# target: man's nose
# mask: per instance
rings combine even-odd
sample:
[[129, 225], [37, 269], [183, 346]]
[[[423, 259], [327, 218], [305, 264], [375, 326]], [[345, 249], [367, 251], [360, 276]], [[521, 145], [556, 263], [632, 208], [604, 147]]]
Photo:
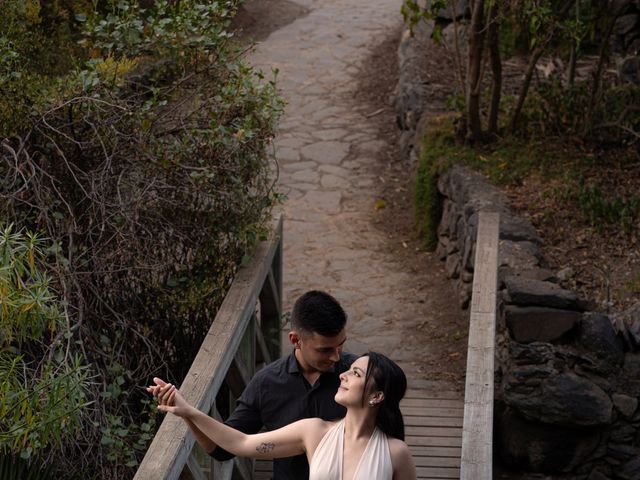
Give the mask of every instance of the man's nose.
[[335, 348], [337, 349], [333, 349], [330, 356], [330, 360], [334, 362], [337, 362], [340, 358], [340, 348]]

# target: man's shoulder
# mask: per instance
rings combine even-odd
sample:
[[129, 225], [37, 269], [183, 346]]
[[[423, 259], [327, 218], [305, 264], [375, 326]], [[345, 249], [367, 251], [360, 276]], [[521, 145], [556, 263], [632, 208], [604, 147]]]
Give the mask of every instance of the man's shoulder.
[[255, 374], [252, 378], [250, 382], [262, 382], [268, 379], [280, 376], [288, 372], [289, 356], [287, 356], [278, 359], [264, 366], [259, 370]]

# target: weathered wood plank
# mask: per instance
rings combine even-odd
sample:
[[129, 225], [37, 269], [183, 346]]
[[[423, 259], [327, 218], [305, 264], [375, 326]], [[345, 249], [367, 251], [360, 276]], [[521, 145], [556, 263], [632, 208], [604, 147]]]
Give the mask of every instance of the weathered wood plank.
[[402, 410], [405, 407], [436, 407], [453, 408], [457, 408], [464, 409], [464, 401], [462, 400], [439, 399], [427, 398], [412, 398], [406, 399], [406, 398], [401, 401], [400, 406]]
[[460, 459], [461, 449], [460, 447], [432, 446], [425, 446], [411, 445], [410, 448], [412, 454], [414, 458], [426, 456], [433, 457], [447, 457], [456, 458], [459, 466]]
[[499, 228], [499, 214], [493, 213], [481, 212], [479, 217], [471, 308], [465, 391], [465, 401], [460, 476], [460, 480], [490, 480], [492, 476], [492, 453], [494, 358], [497, 279]]
[[418, 479], [460, 479], [460, 468], [434, 467], [417, 467], [416, 470]]
[[461, 415], [457, 417], [439, 417], [417, 416], [404, 416], [405, 426], [426, 427], [447, 427], [462, 428], [463, 419]]
[[413, 434], [405, 436], [405, 441], [412, 449], [414, 446], [435, 447], [461, 447], [462, 443], [462, 439], [461, 435], [449, 437], [432, 437], [419, 434], [414, 436]]
[[460, 458], [443, 457], [421, 456], [414, 456], [413, 457], [416, 467], [445, 467], [459, 469], [460, 467]]
[[[244, 332], [253, 314], [258, 297], [273, 262], [274, 257], [279, 250], [282, 233], [282, 218], [280, 218], [270, 236], [267, 240], [259, 243], [249, 264], [239, 269], [231, 287], [224, 300], [180, 389], [185, 398], [202, 411], [209, 412], [237, 350]], [[193, 436], [188, 435], [185, 423], [179, 418], [169, 415], [164, 420], [134, 478], [138, 480], [173, 480], [178, 478], [186, 462], [194, 442]]]
[[257, 360], [266, 364], [270, 363], [272, 358], [271, 353], [266, 343], [262, 329], [256, 326], [255, 330], [256, 352], [256, 356]]
[[460, 392], [450, 391], [424, 390], [420, 389], [407, 389], [403, 400], [410, 399], [422, 399], [426, 398], [435, 399], [445, 399], [463, 401], [463, 393]]
[[404, 417], [410, 416], [441, 417], [457, 417], [462, 418], [463, 412], [463, 404], [458, 408], [436, 407], [408, 407], [402, 406], [401, 410]]
[[416, 426], [406, 426], [405, 429], [405, 434], [408, 436], [441, 437], [462, 437], [462, 428], [444, 427]]

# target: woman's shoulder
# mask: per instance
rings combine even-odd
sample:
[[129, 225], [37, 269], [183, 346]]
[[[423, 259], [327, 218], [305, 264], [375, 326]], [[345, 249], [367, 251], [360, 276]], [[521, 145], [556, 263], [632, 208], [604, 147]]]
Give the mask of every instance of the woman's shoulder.
[[396, 438], [388, 437], [389, 450], [394, 473], [393, 479], [416, 480], [416, 473], [415, 464], [409, 448], [405, 442]]
[[405, 459], [412, 456], [411, 455], [409, 448], [405, 442], [399, 439], [393, 437], [387, 436], [388, 440], [389, 449], [391, 456], [392, 460], [396, 459], [399, 460]]
[[314, 436], [318, 436], [322, 437], [325, 433], [337, 423], [336, 421], [327, 421], [317, 417], [302, 419], [296, 422], [297, 425], [306, 432], [313, 434]]

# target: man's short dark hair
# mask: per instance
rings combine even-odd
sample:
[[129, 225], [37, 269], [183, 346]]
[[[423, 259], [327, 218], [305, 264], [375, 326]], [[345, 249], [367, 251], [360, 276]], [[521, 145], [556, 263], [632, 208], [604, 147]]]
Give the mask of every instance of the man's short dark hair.
[[294, 305], [291, 320], [292, 330], [298, 330], [302, 334], [307, 334], [316, 333], [323, 336], [332, 337], [337, 335], [344, 329], [347, 319], [345, 312], [337, 300], [333, 296], [323, 291], [313, 290], [307, 292], [298, 298]]

